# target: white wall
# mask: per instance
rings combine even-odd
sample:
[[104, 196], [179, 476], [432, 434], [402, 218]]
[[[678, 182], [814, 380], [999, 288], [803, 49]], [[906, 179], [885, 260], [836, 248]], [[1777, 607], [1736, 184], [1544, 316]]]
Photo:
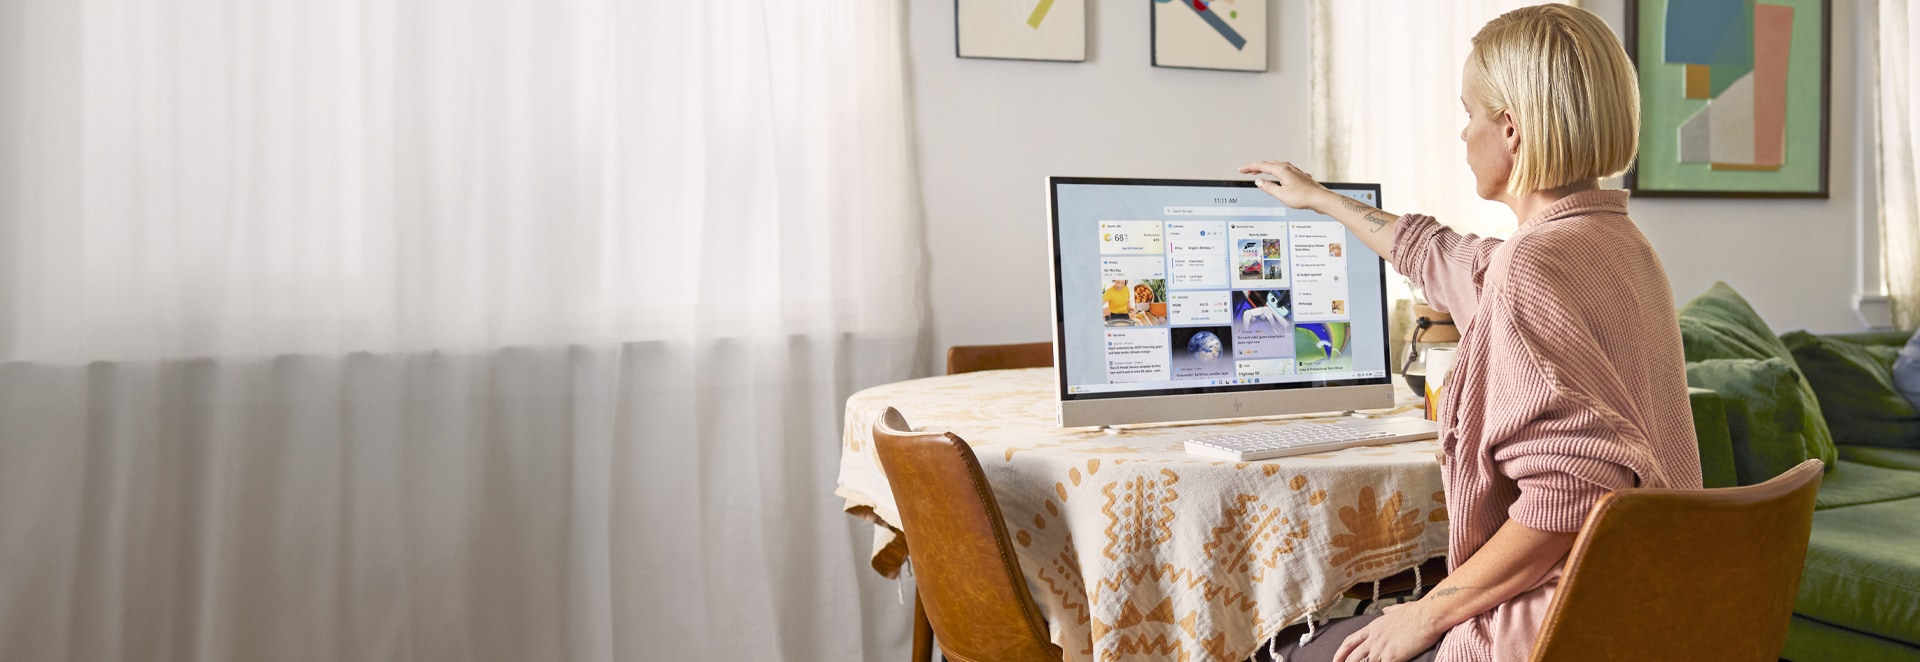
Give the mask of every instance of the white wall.
[[[935, 357], [927, 369], [938, 372], [950, 345], [1034, 341], [1050, 338], [1044, 176], [1057, 175], [1223, 178], [1243, 162], [1267, 157], [1309, 162], [1310, 27], [1306, 0], [1272, 0], [1270, 71], [1250, 74], [1150, 67], [1147, 3], [1088, 0], [1089, 54], [1085, 64], [955, 58], [952, 0], [910, 0], [910, 47], [920, 174], [928, 229]], [[1635, 199], [1630, 212], [1661, 253], [1680, 302], [1722, 279], [1741, 292], [1776, 330], [1844, 331], [1864, 328], [1853, 305], [1864, 281], [1878, 292], [1877, 256], [1877, 230], [1867, 215], [1877, 195], [1856, 174], [1871, 176], [1872, 150], [1859, 148], [1870, 122], [1862, 102], [1871, 89], [1867, 40], [1852, 37], [1869, 26], [1871, 3], [1835, 2], [1834, 9], [1831, 200], [1717, 200]], [[1620, 28], [1625, 0], [1589, 0], [1585, 5]], [[1417, 203], [1407, 202], [1395, 211], [1417, 211]]]

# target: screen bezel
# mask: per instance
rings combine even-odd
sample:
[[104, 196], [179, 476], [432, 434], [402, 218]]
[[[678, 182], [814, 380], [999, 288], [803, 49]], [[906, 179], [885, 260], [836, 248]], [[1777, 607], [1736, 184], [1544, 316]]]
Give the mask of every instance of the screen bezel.
[[[1051, 268], [1056, 389], [1060, 402], [1067, 402], [1190, 395], [1254, 393], [1392, 384], [1392, 356], [1387, 305], [1385, 256], [1375, 256], [1375, 268], [1379, 275], [1380, 299], [1381, 350], [1387, 364], [1386, 373], [1380, 377], [1154, 389], [1147, 390], [1083, 393], [1069, 393], [1068, 374], [1062, 284], [1062, 260], [1060, 246], [1060, 218], [1058, 206], [1058, 187], [1065, 185], [1100, 185], [1258, 189], [1252, 180], [1214, 180], [1079, 177], [1048, 177], [1049, 239], [1052, 264]], [[1337, 191], [1366, 191], [1372, 193], [1376, 208], [1381, 204], [1380, 184], [1325, 182], [1322, 186]]]

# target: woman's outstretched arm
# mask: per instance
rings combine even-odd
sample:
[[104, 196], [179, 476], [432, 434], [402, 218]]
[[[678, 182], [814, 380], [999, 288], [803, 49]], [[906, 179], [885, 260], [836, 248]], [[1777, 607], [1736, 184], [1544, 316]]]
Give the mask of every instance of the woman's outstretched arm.
[[1373, 251], [1391, 261], [1391, 252], [1394, 234], [1393, 227], [1400, 217], [1354, 199], [1334, 193], [1317, 182], [1312, 176], [1287, 162], [1259, 161], [1242, 166], [1238, 171], [1244, 174], [1265, 174], [1271, 176], [1273, 180], [1255, 180], [1262, 190], [1290, 207], [1314, 211], [1337, 219]]
[[1396, 271], [1408, 277], [1428, 303], [1460, 320], [1471, 319], [1476, 311], [1483, 272], [1503, 240], [1458, 234], [1430, 217], [1414, 214], [1402, 217], [1330, 191], [1291, 163], [1261, 160], [1241, 167], [1240, 173], [1268, 175], [1274, 179], [1258, 179], [1261, 190], [1293, 208], [1311, 210], [1337, 219], [1369, 248], [1392, 264]]

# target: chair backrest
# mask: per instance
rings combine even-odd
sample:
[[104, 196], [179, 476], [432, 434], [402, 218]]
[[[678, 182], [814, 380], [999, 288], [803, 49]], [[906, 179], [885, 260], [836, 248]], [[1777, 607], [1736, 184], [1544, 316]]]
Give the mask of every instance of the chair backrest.
[[888, 408], [873, 429], [876, 452], [893, 490], [921, 598], [941, 649], [955, 659], [1019, 662], [1062, 659], [1060, 649], [1048, 641], [1047, 628], [1029, 592], [998, 506], [973, 451], [962, 439], [949, 433], [915, 433], [896, 409]]
[[951, 375], [984, 370], [1050, 367], [1054, 365], [1053, 346], [1051, 342], [1015, 344], [960, 346], [951, 347], [947, 356], [947, 374]]
[[1697, 490], [1634, 488], [1618, 490], [1602, 498], [1589, 514], [1570, 554], [1562, 578], [1533, 649], [1533, 660], [1777, 660], [1787, 633], [1808, 544], [1816, 495], [1824, 467], [1819, 460], [1810, 460], [1764, 483], [1743, 487]]

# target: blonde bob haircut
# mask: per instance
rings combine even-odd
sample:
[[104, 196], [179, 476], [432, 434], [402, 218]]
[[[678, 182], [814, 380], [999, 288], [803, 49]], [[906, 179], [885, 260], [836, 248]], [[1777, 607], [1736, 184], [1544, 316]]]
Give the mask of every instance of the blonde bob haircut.
[[1565, 5], [1547, 4], [1510, 11], [1491, 21], [1476, 34], [1468, 64], [1478, 74], [1474, 89], [1468, 90], [1492, 113], [1510, 112], [1519, 131], [1520, 142], [1508, 184], [1508, 193], [1517, 196], [1625, 173], [1635, 161], [1640, 121], [1636, 72], [1616, 36], [1602, 20], [1591, 12]]

